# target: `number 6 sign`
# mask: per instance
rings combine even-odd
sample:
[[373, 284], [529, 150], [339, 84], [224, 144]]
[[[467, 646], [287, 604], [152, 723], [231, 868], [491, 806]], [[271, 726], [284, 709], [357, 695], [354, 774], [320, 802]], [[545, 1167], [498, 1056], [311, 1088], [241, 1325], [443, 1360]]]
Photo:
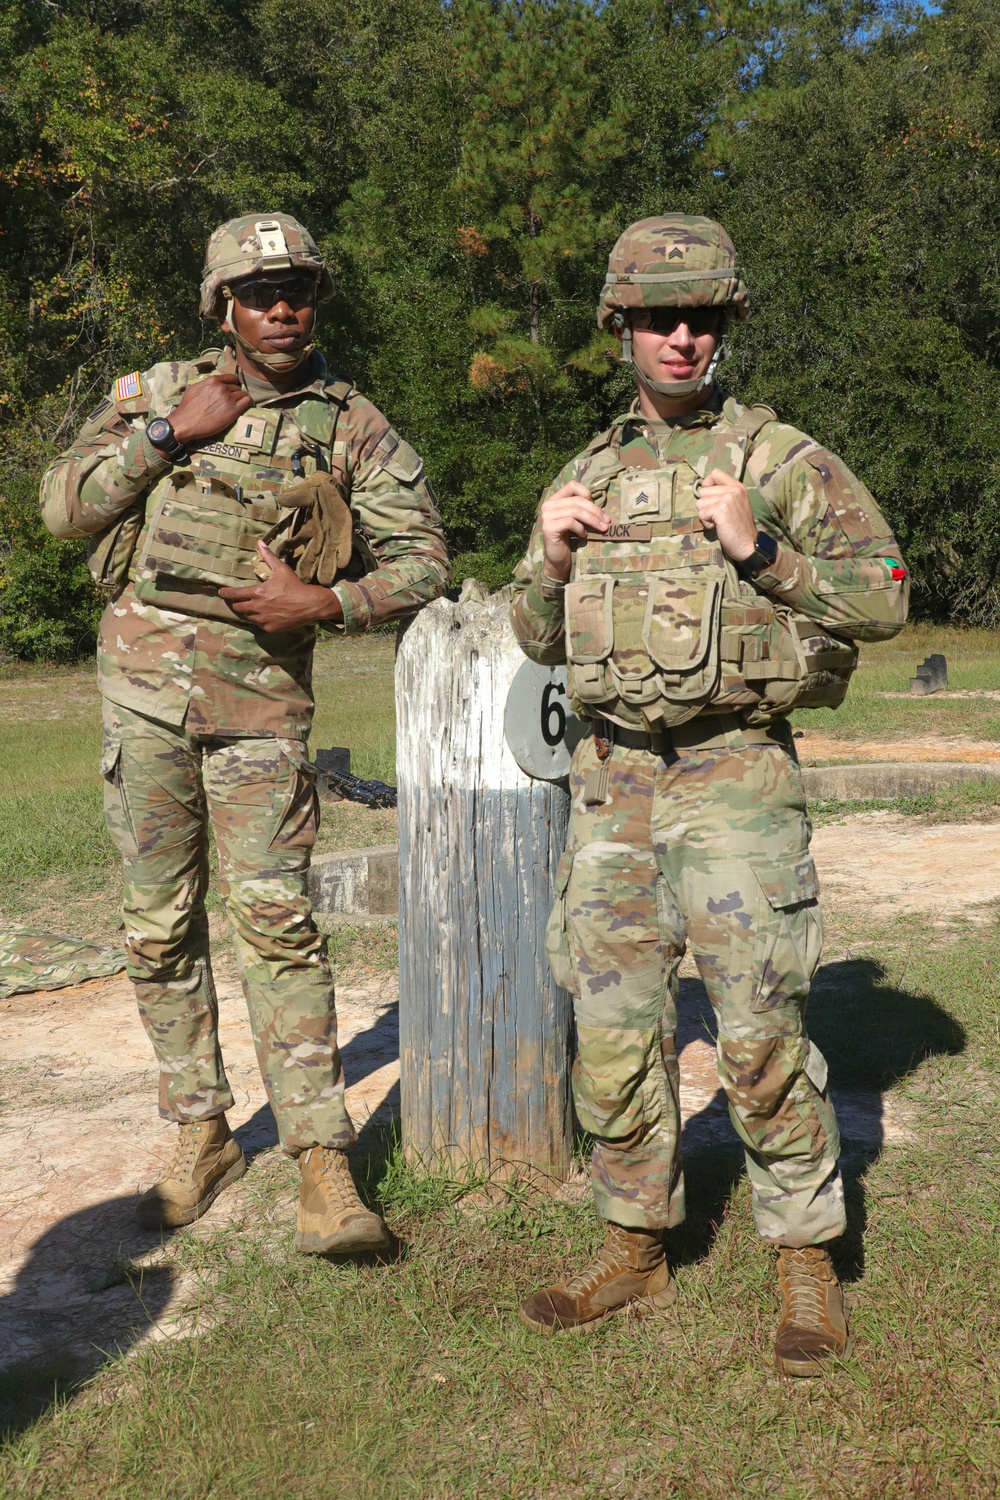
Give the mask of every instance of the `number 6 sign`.
[[568, 776], [572, 752], [584, 732], [584, 725], [571, 711], [566, 694], [566, 666], [548, 667], [526, 660], [517, 671], [509, 689], [504, 713], [504, 733], [507, 745], [521, 769], [532, 778], [555, 781]]

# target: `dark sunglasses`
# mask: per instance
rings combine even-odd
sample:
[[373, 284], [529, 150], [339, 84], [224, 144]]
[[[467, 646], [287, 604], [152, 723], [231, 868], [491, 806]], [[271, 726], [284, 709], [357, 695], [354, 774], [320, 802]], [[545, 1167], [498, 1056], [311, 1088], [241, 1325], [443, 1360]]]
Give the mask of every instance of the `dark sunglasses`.
[[675, 307], [638, 309], [631, 314], [631, 324], [634, 329], [652, 330], [661, 335], [670, 334], [683, 322], [694, 336], [718, 332], [721, 322], [721, 309], [708, 307], [679, 308]]
[[255, 278], [240, 282], [232, 287], [232, 294], [242, 306], [256, 310], [268, 310], [280, 302], [285, 302], [292, 311], [297, 311], [314, 303], [316, 291], [316, 280], [304, 273], [279, 279]]

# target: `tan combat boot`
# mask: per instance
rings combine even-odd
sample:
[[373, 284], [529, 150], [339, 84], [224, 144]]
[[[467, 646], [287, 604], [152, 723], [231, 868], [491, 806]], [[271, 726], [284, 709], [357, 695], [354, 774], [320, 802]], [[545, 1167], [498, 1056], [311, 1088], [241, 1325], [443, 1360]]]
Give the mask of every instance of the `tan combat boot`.
[[594, 1328], [609, 1315], [631, 1303], [644, 1312], [662, 1312], [675, 1302], [676, 1289], [671, 1280], [660, 1233], [627, 1228], [608, 1222], [604, 1244], [594, 1264], [577, 1274], [536, 1292], [521, 1304], [518, 1316], [528, 1327], [547, 1336], [559, 1331], [582, 1331]]
[[821, 1374], [823, 1361], [834, 1356], [846, 1356], [849, 1349], [849, 1334], [842, 1291], [828, 1252], [821, 1245], [801, 1248], [778, 1248], [778, 1276], [782, 1302], [782, 1319], [777, 1332], [775, 1346], [776, 1363], [780, 1372], [789, 1376], [809, 1377]]
[[140, 1226], [147, 1229], [173, 1228], [189, 1224], [203, 1215], [223, 1189], [243, 1176], [247, 1169], [246, 1159], [241, 1148], [231, 1134], [225, 1116], [219, 1115], [197, 1122], [180, 1124], [178, 1142], [174, 1157], [163, 1175], [139, 1199], [135, 1212]]
[[388, 1248], [390, 1242], [387, 1230], [379, 1215], [366, 1209], [359, 1198], [346, 1153], [341, 1150], [316, 1146], [298, 1156], [301, 1179], [295, 1246], [300, 1252], [316, 1254], [382, 1250]]

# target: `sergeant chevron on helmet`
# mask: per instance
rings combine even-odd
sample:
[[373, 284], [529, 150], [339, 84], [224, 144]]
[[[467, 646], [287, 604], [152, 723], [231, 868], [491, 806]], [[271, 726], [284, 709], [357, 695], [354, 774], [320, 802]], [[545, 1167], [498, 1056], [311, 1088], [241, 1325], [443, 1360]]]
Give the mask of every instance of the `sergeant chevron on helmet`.
[[599, 327], [614, 330], [638, 383], [636, 401], [563, 469], [543, 496], [527, 554], [517, 570], [511, 621], [526, 654], [545, 664], [566, 663], [573, 706], [592, 726], [573, 755], [571, 821], [546, 940], [554, 975], [574, 995], [578, 1041], [573, 1090], [580, 1124], [593, 1136], [592, 1176], [597, 1212], [608, 1228], [596, 1263], [526, 1298], [520, 1316], [540, 1333], [588, 1327], [629, 1303], [654, 1312], [675, 1299], [661, 1235], [684, 1218], [676, 1031], [679, 964], [689, 946], [717, 1016], [718, 1074], [746, 1159], [757, 1229], [776, 1248], [783, 1311], [776, 1342], [776, 1364], [787, 1375], [809, 1375], [847, 1348], [847, 1316], [827, 1245], [846, 1227], [837, 1130], [823, 1055], [807, 1035], [804, 1009], [823, 943], [809, 821], [788, 716], [796, 708], [840, 705], [857, 661], [858, 643], [894, 636], [906, 618], [908, 586], [898, 547], [871, 494], [836, 455], [764, 406], [743, 406], [716, 383], [728, 329], [747, 314], [748, 295], [731, 238], [710, 219], [666, 214], [631, 225], [613, 248], [598, 311]]
[[388, 1243], [381, 1219], [360, 1203], [345, 1154], [356, 1138], [346, 1107], [330, 962], [311, 913], [306, 880], [317, 824], [315, 776], [306, 747], [313, 711], [311, 664], [317, 623], [345, 635], [412, 614], [447, 587], [447, 555], [434, 497], [419, 457], [350, 381], [332, 376], [313, 341], [318, 304], [334, 291], [329, 271], [310, 233], [287, 214], [250, 214], [223, 223], [208, 241], [200, 307], [235, 345], [121, 376], [42, 480], [45, 524], [59, 537], [90, 537], [91, 571], [110, 595], [99, 633], [98, 668], [104, 707], [103, 771], [108, 829], [124, 859], [127, 966], [160, 1068], [160, 1113], [180, 1126], [175, 1158], [137, 1205], [142, 1224], [166, 1228], [196, 1219], [247, 1166], [225, 1119], [233, 1100], [220, 1052], [205, 903], [211, 826], [258, 1057], [284, 1150], [298, 1159], [301, 1177], [297, 1248], [310, 1252], [372, 1249]]

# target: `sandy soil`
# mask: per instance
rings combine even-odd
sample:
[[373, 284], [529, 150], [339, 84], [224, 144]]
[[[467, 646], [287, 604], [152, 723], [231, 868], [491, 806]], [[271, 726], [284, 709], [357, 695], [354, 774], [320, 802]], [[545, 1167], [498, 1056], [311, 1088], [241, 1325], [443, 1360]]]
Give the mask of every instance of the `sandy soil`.
[[[23, 1360], [59, 1357], [78, 1368], [98, 1368], [106, 1351], [188, 1333], [213, 1315], [209, 1288], [133, 1225], [134, 1200], [170, 1154], [174, 1132], [156, 1114], [156, 1074], [127, 980], [122, 977], [52, 993], [16, 997], [0, 1006], [0, 1133], [0, 1369]], [[878, 915], [895, 907], [949, 916], [1000, 897], [999, 824], [922, 825], [892, 814], [874, 812], [820, 828], [813, 843], [825, 898], [834, 906], [861, 903]], [[274, 1225], [262, 1224], [255, 1189], [269, 1172], [283, 1171], [239, 988], [220, 978], [221, 1032], [227, 1067], [237, 1102], [230, 1119], [252, 1164], [245, 1180], [224, 1194], [198, 1227], [182, 1233], [201, 1237], [235, 1229], [270, 1236], [276, 1254], [287, 1255], [295, 1191], [291, 1177]], [[338, 1000], [350, 1108], [358, 1125], [398, 1113], [398, 1032], [394, 980], [339, 989]], [[734, 1140], [716, 1075], [710, 1008], [689, 960], [683, 971], [680, 1043], [685, 1147]], [[907, 1137], [910, 1121], [895, 1095], [833, 1093], [847, 1148], [870, 1152]], [[124, 1265], [147, 1267], [139, 1288], [124, 1275]]]
[[955, 762], [975, 764], [1000, 762], [1000, 742], [993, 740], [972, 740], [959, 736], [925, 735], [898, 740], [856, 739], [842, 740], [812, 729], [803, 732], [796, 742], [801, 764], [805, 766], [833, 763], [882, 762]]
[[836, 905], [861, 905], [880, 918], [896, 910], [928, 911], [941, 921], [959, 913], [976, 918], [992, 918], [995, 913], [974, 908], [1000, 899], [1000, 821], [927, 825], [889, 811], [875, 811], [819, 827], [814, 834], [812, 848], [820, 874], [822, 899]]

